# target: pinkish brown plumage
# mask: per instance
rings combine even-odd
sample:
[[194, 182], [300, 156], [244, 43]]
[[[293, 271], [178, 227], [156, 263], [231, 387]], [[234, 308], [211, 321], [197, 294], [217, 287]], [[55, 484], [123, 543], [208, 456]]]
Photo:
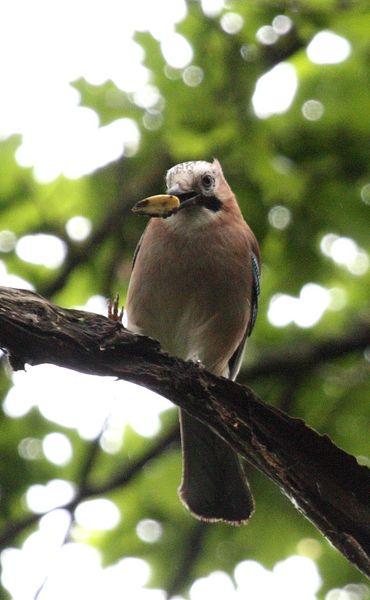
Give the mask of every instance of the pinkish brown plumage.
[[[166, 180], [169, 193], [185, 198], [196, 196], [196, 204], [187, 207], [166, 219], [151, 219], [143, 236], [137, 253], [130, 283], [126, 306], [129, 329], [158, 339], [166, 351], [187, 360], [199, 361], [214, 374], [235, 378], [238, 372], [244, 344], [253, 324], [257, 307], [259, 259], [258, 245], [252, 232], [244, 220], [234, 195], [224, 177], [218, 160], [211, 163], [198, 161], [175, 166], [168, 172]], [[184, 473], [180, 493], [184, 502], [196, 516], [209, 520], [224, 520], [234, 523], [242, 522], [248, 518], [253, 508], [253, 502], [246, 479], [236, 455], [226, 444], [206, 427], [182, 412], [181, 417], [184, 460]]]

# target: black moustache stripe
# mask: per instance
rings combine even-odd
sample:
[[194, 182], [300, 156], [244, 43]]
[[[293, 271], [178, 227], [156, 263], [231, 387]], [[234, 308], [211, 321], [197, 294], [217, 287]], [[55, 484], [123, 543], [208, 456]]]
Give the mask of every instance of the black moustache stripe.
[[[222, 202], [215, 196], [208, 196], [202, 195], [200, 199], [195, 203], [206, 208], [214, 212], [218, 212], [222, 207]], [[177, 195], [180, 201], [180, 205], [195, 197], [196, 193], [194, 191], [185, 192]]]
[[201, 205], [210, 210], [213, 212], [217, 212], [221, 210], [222, 204], [220, 200], [217, 197], [213, 196], [202, 196], [202, 200]]

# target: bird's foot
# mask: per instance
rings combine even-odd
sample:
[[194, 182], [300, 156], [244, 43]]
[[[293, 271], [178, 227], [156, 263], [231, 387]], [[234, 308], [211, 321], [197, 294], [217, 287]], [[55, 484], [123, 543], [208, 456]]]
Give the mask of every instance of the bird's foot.
[[119, 293], [116, 293], [113, 300], [111, 299], [108, 300], [108, 318], [113, 321], [122, 323], [123, 313], [123, 306], [119, 309]]
[[203, 369], [207, 368], [205, 366], [199, 358], [195, 355], [190, 358], [191, 362], [192, 362], [198, 366], [199, 368]]

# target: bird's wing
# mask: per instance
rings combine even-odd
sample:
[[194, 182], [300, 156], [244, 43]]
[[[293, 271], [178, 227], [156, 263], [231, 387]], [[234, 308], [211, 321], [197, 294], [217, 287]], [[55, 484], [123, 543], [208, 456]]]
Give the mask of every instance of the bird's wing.
[[251, 317], [247, 329], [247, 336], [251, 335], [254, 326], [256, 321], [258, 310], [259, 299], [260, 291], [260, 268], [258, 260], [255, 254], [253, 252], [251, 256], [252, 260], [253, 282], [252, 290], [252, 294], [251, 305], [252, 303], [251, 312]]
[[138, 254], [141, 247], [144, 236], [146, 232], [146, 229], [145, 229], [141, 236], [139, 241], [136, 247], [133, 255], [132, 264], [131, 266], [132, 270], [133, 271], [137, 257]]
[[251, 334], [257, 317], [259, 296], [260, 292], [260, 270], [258, 258], [254, 253], [251, 253], [252, 267], [253, 278], [251, 302], [251, 313], [249, 321], [247, 325], [245, 333], [241, 342], [229, 361], [229, 378], [233, 380], [235, 379], [239, 371], [241, 364], [245, 347], [246, 340]]

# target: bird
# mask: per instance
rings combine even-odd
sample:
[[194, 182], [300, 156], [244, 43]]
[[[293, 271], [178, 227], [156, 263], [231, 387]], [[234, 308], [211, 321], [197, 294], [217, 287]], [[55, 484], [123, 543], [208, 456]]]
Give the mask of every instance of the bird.
[[[176, 199], [176, 207], [166, 213], [154, 212], [136, 248], [126, 301], [127, 328], [133, 332], [155, 338], [167, 353], [188, 361], [194, 361], [213, 373], [234, 380], [240, 368], [247, 337], [251, 334], [257, 315], [260, 286], [260, 253], [256, 237], [244, 219], [235, 196], [225, 178], [220, 162], [215, 158], [212, 163], [202, 160], [184, 162], [170, 168], [166, 175], [166, 194]], [[189, 511], [198, 519], [211, 522], [221, 521], [234, 525], [245, 523], [254, 511], [254, 501], [241, 459], [229, 445], [204, 424], [180, 408], [180, 427], [183, 463], [183, 473], [178, 495]], [[148, 214], [157, 197], [163, 201], [164, 196], [154, 196], [136, 205], [146, 205]]]

